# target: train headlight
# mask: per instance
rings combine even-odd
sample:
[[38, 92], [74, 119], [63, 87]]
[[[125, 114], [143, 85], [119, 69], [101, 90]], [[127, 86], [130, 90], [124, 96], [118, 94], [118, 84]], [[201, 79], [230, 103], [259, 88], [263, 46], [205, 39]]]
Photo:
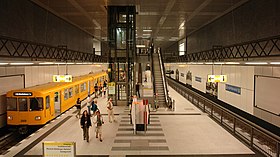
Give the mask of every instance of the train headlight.
[[12, 116], [8, 116], [7, 119], [9, 120], [13, 120], [13, 117]]
[[40, 116], [36, 116], [35, 119], [36, 120], [41, 120], [41, 117]]

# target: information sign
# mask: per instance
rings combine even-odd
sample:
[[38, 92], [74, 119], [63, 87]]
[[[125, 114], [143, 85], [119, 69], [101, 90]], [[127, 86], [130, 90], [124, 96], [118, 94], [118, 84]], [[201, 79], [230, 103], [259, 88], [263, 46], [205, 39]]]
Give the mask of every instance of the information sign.
[[113, 94], [114, 96], [115, 92], [115, 82], [111, 82], [109, 83], [108, 84], [108, 94]]
[[75, 142], [58, 142], [50, 141], [46, 141], [42, 143], [43, 145], [43, 157], [64, 156], [62, 157], [75, 157], [76, 155], [76, 146]]
[[53, 75], [53, 82], [72, 82], [72, 75]]
[[208, 75], [208, 80], [207, 78], [208, 82], [227, 82], [227, 75]]

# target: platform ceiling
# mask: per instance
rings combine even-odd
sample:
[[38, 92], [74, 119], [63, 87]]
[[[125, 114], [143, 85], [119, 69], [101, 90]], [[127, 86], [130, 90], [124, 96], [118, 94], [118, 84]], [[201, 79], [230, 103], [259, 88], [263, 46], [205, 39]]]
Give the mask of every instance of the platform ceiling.
[[30, 0], [42, 7], [67, 21], [73, 24], [92, 35], [99, 40], [107, 40], [107, 6], [112, 5], [118, 5], [122, 6], [127, 5], [135, 5], [137, 13], [136, 21], [137, 29], [137, 44], [146, 44], [150, 39], [154, 40], [155, 45], [160, 47], [165, 48], [171, 45], [175, 42], [184, 38], [188, 35], [226, 14], [248, 1], [249, 0]]

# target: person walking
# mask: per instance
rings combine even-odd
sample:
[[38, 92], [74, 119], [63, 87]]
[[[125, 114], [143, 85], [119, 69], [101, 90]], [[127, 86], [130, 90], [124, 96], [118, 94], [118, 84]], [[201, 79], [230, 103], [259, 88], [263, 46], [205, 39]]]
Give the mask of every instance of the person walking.
[[106, 97], [107, 83], [108, 82], [104, 81], [103, 85], [103, 89], [104, 99]]
[[83, 137], [85, 141], [86, 139], [88, 143], [89, 141], [89, 127], [93, 125], [91, 125], [90, 115], [89, 115], [87, 110], [85, 110], [84, 109], [83, 114], [81, 118], [80, 124], [82, 129], [83, 129]]
[[97, 100], [96, 98], [95, 98], [91, 105], [91, 107], [92, 115], [95, 116], [96, 114], [97, 109], [98, 111]]
[[79, 97], [76, 102], [77, 113], [76, 118], [79, 118], [80, 120], [81, 110], [81, 102]]
[[108, 114], [109, 122], [112, 123], [111, 118], [112, 116], [112, 120], [115, 122], [117, 121], [114, 119], [114, 115], [113, 108], [112, 98], [109, 98], [107, 104], [107, 110]]
[[140, 99], [140, 84], [138, 82], [136, 85], [136, 96], [137, 94]]
[[98, 98], [98, 84], [96, 82], [94, 88], [95, 92], [96, 93], [94, 93], [96, 98]]
[[101, 115], [99, 110], [96, 111], [96, 116], [94, 118], [93, 122], [96, 126], [95, 133], [96, 131], [96, 138], [100, 138], [99, 139], [101, 143], [103, 139], [102, 136], [102, 125], [104, 124], [103, 117]]

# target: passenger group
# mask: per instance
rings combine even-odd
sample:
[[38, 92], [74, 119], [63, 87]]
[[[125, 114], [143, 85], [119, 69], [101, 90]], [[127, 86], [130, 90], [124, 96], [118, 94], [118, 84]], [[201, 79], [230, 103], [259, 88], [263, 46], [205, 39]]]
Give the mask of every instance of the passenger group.
[[[83, 111], [80, 121], [81, 128], [83, 129], [83, 139], [89, 142], [89, 128], [94, 125], [95, 127], [95, 131], [96, 139], [97, 137], [101, 143], [103, 141], [102, 134], [102, 126], [104, 123], [103, 116], [102, 116], [99, 108], [98, 107], [97, 101], [98, 95], [101, 95], [102, 98], [102, 92], [104, 96], [104, 98], [106, 97], [107, 81], [104, 81], [103, 85], [103, 89], [102, 87], [98, 87], [97, 82], [94, 87], [96, 92], [95, 93], [95, 99], [92, 101], [90, 97], [91, 96], [88, 96], [87, 101], [87, 109]], [[108, 114], [109, 122], [112, 123], [112, 121], [117, 122], [114, 118], [114, 116], [112, 98], [108, 98], [107, 105], [107, 110]], [[80, 118], [81, 108], [81, 102], [79, 98], [78, 99], [76, 103], [77, 111], [78, 112], [76, 116], [78, 118]], [[92, 122], [91, 120], [90, 116], [91, 118], [92, 116]]]

